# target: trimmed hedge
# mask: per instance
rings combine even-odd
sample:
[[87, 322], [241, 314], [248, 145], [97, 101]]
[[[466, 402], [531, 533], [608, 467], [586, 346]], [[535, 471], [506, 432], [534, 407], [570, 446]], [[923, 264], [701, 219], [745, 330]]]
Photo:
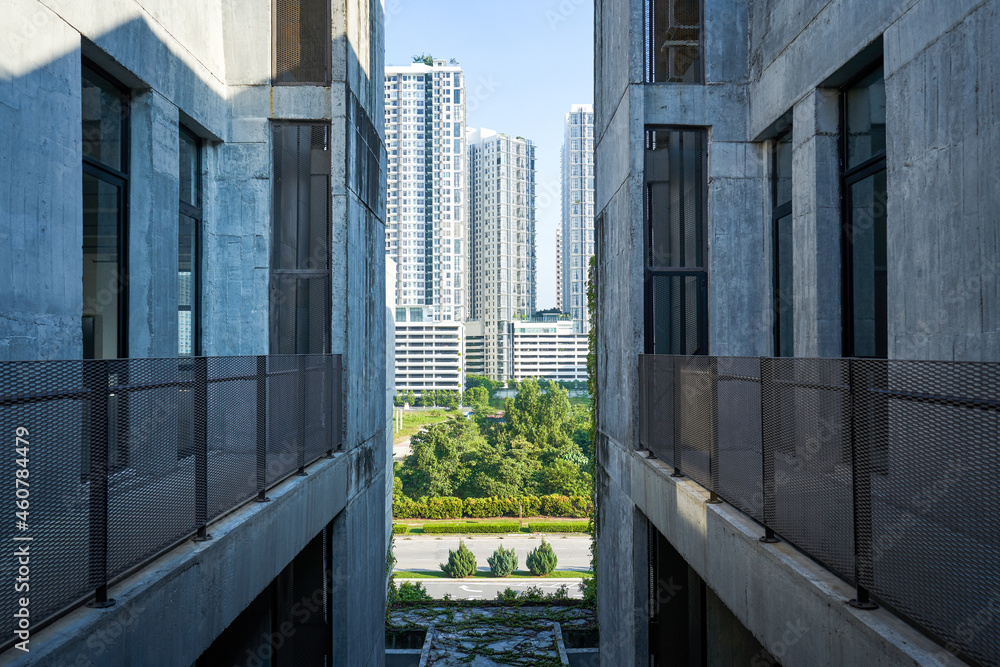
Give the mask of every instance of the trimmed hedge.
[[542, 523], [528, 524], [529, 532], [548, 533], [588, 533], [588, 523], [584, 522], [551, 522], [549, 523]]
[[395, 519], [440, 519], [518, 517], [520, 509], [522, 516], [547, 516], [571, 518], [585, 518], [591, 516], [593, 509], [592, 498], [585, 496], [564, 496], [560, 495], [477, 498], [460, 499], [453, 497], [438, 497], [424, 498], [414, 501], [399, 494], [394, 497], [393, 506], [393, 514]]
[[482, 522], [480, 523], [455, 523], [425, 524], [423, 528], [425, 534], [461, 534], [484, 533], [516, 533], [521, 531], [518, 523], [510, 522]]
[[408, 525], [400, 524], [393, 524], [393, 535], [403, 534], [407, 533], [409, 529]]

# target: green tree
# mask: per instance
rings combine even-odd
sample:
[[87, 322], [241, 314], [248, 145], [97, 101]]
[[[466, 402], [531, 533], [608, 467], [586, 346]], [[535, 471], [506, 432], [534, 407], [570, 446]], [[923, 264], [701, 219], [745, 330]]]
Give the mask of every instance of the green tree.
[[458, 550], [449, 550], [449, 554], [448, 563], [439, 564], [440, 569], [451, 578], [461, 578], [474, 575], [477, 569], [477, 565], [474, 554], [465, 546], [464, 541], [460, 541]]
[[429, 66], [433, 66], [433, 58], [431, 54], [422, 53], [418, 55], [414, 55], [412, 61], [414, 63], [421, 63]]
[[578, 465], [564, 459], [557, 459], [542, 468], [540, 479], [540, 487], [543, 494], [576, 495], [589, 495], [591, 490], [591, 476]]
[[448, 408], [453, 409], [457, 409], [459, 406], [459, 396], [457, 391], [448, 391], [442, 393], [446, 394], [442, 400], [443, 405]]
[[447, 496], [462, 495], [461, 491], [474, 467], [476, 453], [486, 445], [476, 423], [458, 415], [444, 422], [430, 425], [411, 438], [411, 454], [404, 459], [400, 472], [403, 492], [412, 499], [426, 496]]
[[490, 397], [497, 389], [502, 388], [504, 383], [494, 381], [485, 376], [473, 374], [467, 374], [465, 386], [467, 390], [476, 387], [483, 387], [488, 393]]
[[492, 576], [497, 577], [505, 577], [510, 575], [518, 568], [518, 559], [513, 548], [507, 550], [500, 546], [494, 552], [492, 556], [487, 558]]
[[416, 398], [415, 394], [412, 390], [408, 390], [405, 395], [405, 403], [412, 407], [416, 405]]
[[544, 576], [550, 574], [556, 569], [557, 563], [557, 558], [551, 545], [543, 539], [542, 544], [527, 555], [526, 564], [529, 570], [536, 576]]
[[466, 390], [464, 400], [465, 404], [475, 408], [485, 406], [489, 403], [489, 393], [487, 389], [481, 386], [475, 386]]

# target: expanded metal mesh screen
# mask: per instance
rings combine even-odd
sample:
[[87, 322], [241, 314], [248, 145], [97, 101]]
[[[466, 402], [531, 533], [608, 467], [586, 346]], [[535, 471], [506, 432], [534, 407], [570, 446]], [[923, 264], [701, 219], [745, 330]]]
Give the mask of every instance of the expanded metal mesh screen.
[[976, 664], [1000, 665], [1000, 626], [991, 622], [1000, 603], [1000, 507], [995, 484], [1000, 475], [1000, 364], [842, 359], [695, 357], [646, 355], [640, 357], [640, 441], [643, 447], [726, 500], [919, 627], [955, 654]]
[[701, 58], [701, 0], [645, 0], [645, 59], [646, 83], [699, 83], [703, 81]]
[[330, 67], [332, 32], [330, 12], [330, 0], [273, 0], [273, 40], [272, 81], [276, 84], [324, 84], [330, 82]]
[[338, 448], [341, 442], [340, 357], [335, 355], [297, 356], [11, 362], [0, 363], [0, 424], [10, 455], [0, 458], [0, 473], [8, 482], [11, 513], [0, 538], [31, 555], [26, 574], [13, 557], [0, 562], [0, 651], [12, 645], [19, 606], [18, 577], [28, 577], [32, 630], [201, 529], [212, 520], [253, 498], [268, 486]]

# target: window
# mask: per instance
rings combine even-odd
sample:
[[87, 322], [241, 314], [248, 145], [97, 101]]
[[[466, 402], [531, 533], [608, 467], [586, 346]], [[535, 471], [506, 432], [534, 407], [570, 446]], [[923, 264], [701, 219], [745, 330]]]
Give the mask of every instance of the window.
[[127, 356], [127, 234], [126, 205], [128, 193], [128, 96], [125, 90], [84, 61], [82, 69], [83, 227], [83, 302], [82, 319], [83, 357], [89, 359], [113, 359]]
[[695, 84], [703, 82], [701, 47], [701, 0], [645, 0], [645, 59], [645, 83], [684, 83]]
[[681, 128], [647, 129], [645, 136], [645, 171], [644, 195], [646, 246], [646, 353], [691, 355], [708, 353], [707, 252], [705, 224], [706, 172], [706, 133], [703, 129]]
[[322, 85], [330, 82], [330, 51], [332, 36], [331, 29], [330, 0], [274, 0], [273, 9], [272, 83], [276, 85], [303, 84]]
[[180, 168], [179, 172], [180, 188], [178, 238], [178, 356], [195, 356], [200, 354], [200, 233], [202, 218], [201, 145], [198, 138], [182, 127], [179, 133], [180, 151]]
[[845, 356], [885, 358], [888, 354], [886, 183], [886, 104], [883, 66], [879, 63], [843, 88], [841, 94], [841, 178], [842, 208], [844, 219], [842, 240], [844, 305], [843, 339]]
[[330, 172], [330, 127], [325, 124], [293, 124], [275, 123], [273, 128], [274, 175], [272, 249], [270, 304], [270, 346], [272, 354], [313, 354], [329, 352], [331, 297], [330, 270], [331, 197]]
[[783, 130], [772, 143], [772, 210], [774, 349], [775, 356], [794, 357], [794, 320], [792, 202], [792, 132], [790, 126]]

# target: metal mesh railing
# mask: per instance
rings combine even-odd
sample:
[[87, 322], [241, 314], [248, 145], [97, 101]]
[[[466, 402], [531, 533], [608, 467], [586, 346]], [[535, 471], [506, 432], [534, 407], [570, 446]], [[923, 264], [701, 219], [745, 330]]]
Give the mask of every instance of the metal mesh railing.
[[206, 540], [208, 523], [255, 497], [264, 501], [267, 488], [341, 447], [341, 361], [339, 355], [274, 355], [270, 356], [13, 362], [0, 362], [0, 423], [7, 451], [0, 461], [0, 479], [6, 480], [9, 495], [7, 528], [0, 529], [0, 537], [26, 556], [0, 559], [0, 652], [15, 643], [22, 591], [17, 584], [28, 583], [31, 631], [90, 598], [95, 605], [106, 604], [109, 585], [190, 536]]
[[858, 587], [854, 606], [869, 607], [873, 598], [903, 616], [964, 660], [983, 665], [1000, 665], [1000, 626], [995, 621], [1000, 604], [1000, 503], [996, 490], [1000, 472], [1000, 364], [854, 359], [754, 358], [642, 355], [639, 360], [640, 446], [691, 478], [764, 525], [764, 542], [778, 535]]

